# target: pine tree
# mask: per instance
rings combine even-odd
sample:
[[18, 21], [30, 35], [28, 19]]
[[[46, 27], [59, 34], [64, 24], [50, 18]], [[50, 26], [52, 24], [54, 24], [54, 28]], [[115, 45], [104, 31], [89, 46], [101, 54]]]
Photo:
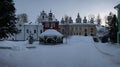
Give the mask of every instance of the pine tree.
[[14, 5], [13, 0], [0, 0], [0, 39], [6, 38], [17, 33], [18, 33], [18, 29], [17, 29], [15, 24], [16, 24], [15, 10], [15, 9]]
[[109, 24], [110, 28], [109, 35], [110, 41], [113, 43], [117, 43], [117, 38], [118, 26], [118, 21], [116, 17], [116, 15], [114, 15], [113, 18], [112, 18], [110, 23]]

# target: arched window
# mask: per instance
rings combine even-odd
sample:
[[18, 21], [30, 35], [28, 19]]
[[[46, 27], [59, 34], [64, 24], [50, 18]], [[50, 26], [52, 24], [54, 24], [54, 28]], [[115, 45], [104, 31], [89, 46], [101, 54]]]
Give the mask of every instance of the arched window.
[[86, 32], [87, 32], [87, 29], [83, 30]]
[[27, 28], [26, 32], [29, 33], [29, 30]]
[[21, 30], [20, 28], [19, 32], [23, 31]]
[[44, 16], [41, 17], [44, 19]]
[[90, 29], [93, 30], [93, 28]]
[[49, 27], [49, 23], [45, 23], [45, 27]]
[[62, 32], [64, 32], [64, 29], [62, 29]]
[[36, 33], [36, 30], [34, 30], [34, 33]]
[[91, 34], [93, 34], [93, 28], [91, 28]]
[[54, 28], [55, 27], [55, 23], [51, 23], [51, 27]]
[[42, 30], [40, 30], [40, 33], [42, 33]]
[[87, 30], [86, 28], [84, 33], [86, 34], [83, 35], [87, 36]]

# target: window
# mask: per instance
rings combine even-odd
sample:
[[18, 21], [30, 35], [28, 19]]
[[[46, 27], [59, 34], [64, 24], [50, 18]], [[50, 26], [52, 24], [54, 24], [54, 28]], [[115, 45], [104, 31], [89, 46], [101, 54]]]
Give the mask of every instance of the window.
[[36, 30], [34, 30], [34, 33], [36, 33]]
[[81, 30], [81, 27], [78, 29]]
[[55, 27], [55, 23], [51, 23], [51, 26], [52, 28]]
[[91, 33], [91, 36], [93, 36], [95, 35]]
[[73, 31], [73, 27], [71, 27], [72, 32]]
[[29, 33], [29, 30], [27, 28], [26, 32]]
[[23, 25], [19, 24], [19, 28], [20, 27]]
[[49, 27], [49, 23], [45, 23], [45, 27]]
[[92, 33], [93, 33], [92, 29], [91, 32]]
[[40, 33], [42, 33], [42, 30], [40, 30]]
[[93, 30], [93, 28], [90, 29]]
[[41, 17], [44, 19], [44, 16]]
[[21, 30], [20, 28], [19, 32], [23, 31]]
[[75, 31], [76, 30], [79, 28], [75, 27]]
[[91, 28], [91, 33], [93, 33], [93, 28]]
[[87, 29], [85, 29], [85, 32], [87, 32]]
[[64, 32], [64, 29], [62, 29], [62, 32]]

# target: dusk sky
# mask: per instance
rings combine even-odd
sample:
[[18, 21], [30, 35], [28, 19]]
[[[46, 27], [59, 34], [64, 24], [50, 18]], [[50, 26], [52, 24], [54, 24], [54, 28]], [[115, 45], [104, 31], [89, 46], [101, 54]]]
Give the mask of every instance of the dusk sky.
[[89, 17], [87, 16], [90, 15], [95, 15], [95, 16], [99, 14], [100, 14], [100, 15], [102, 19], [104, 15], [108, 15], [110, 11], [114, 13], [116, 13], [116, 9], [115, 11], [114, 6], [115, 6], [120, 3], [120, 0], [14, 0], [16, 9], [16, 14], [26, 13], [28, 16], [29, 23], [30, 22], [35, 22], [37, 17], [38, 17], [41, 11], [43, 10], [47, 12], [48, 14], [50, 11], [51, 10], [53, 12], [58, 20], [62, 20], [60, 19], [66, 15], [71, 16], [75, 22], [75, 19], [78, 13], [80, 13], [80, 16], [83, 18], [85, 16]]

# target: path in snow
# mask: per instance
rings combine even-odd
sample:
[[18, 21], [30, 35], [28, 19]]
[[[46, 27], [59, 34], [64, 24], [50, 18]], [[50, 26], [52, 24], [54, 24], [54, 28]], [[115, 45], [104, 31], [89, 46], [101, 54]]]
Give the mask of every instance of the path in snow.
[[93, 39], [92, 41], [92, 37], [72, 36], [74, 37], [70, 37], [67, 41], [68, 42], [60, 45], [38, 45], [39, 43], [37, 42], [33, 44], [37, 46], [35, 49], [27, 49], [18, 51], [10, 50], [4, 50], [0, 51], [1, 54], [2, 52], [2, 56], [0, 53], [0, 60], [2, 60], [2, 63], [0, 65], [2, 65], [2, 67], [6, 67], [3, 65], [6, 63], [6, 66], [7, 67], [8, 64], [8, 67], [118, 67], [120, 66], [115, 64], [107, 58], [97, 50], [93, 44], [94, 44]]

